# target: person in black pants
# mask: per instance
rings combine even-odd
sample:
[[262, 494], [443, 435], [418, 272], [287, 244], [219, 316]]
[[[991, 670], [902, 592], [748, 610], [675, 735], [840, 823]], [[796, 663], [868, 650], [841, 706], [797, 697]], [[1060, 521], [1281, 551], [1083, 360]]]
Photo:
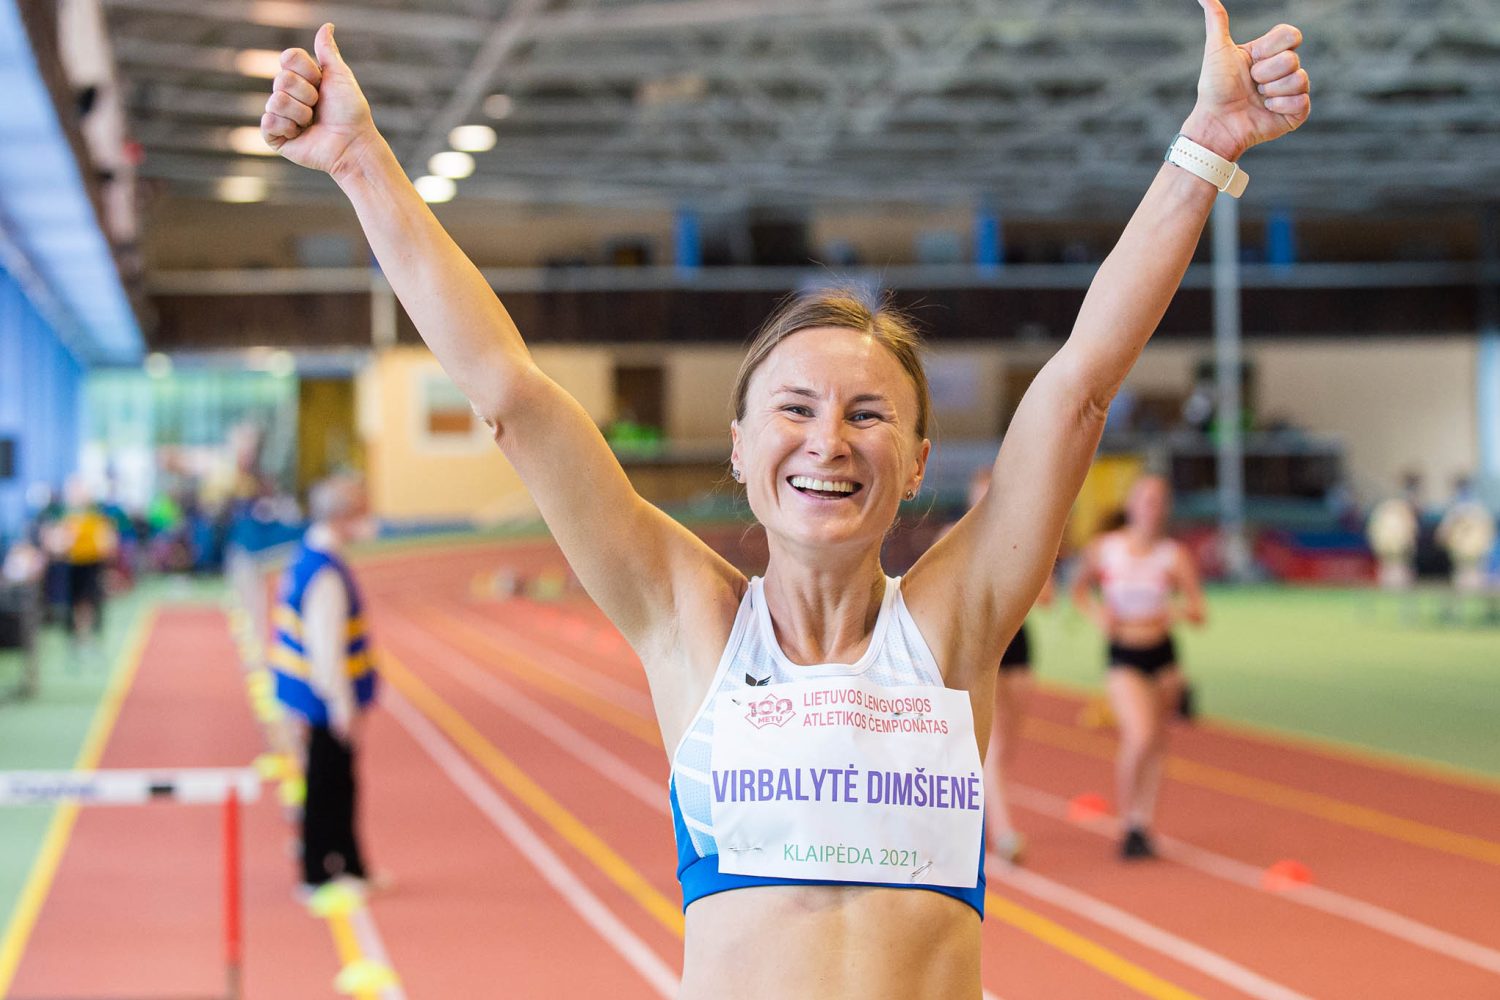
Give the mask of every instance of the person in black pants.
[[302, 879], [305, 886], [317, 885], [337, 874], [364, 881], [367, 874], [355, 830], [357, 811], [357, 787], [354, 767], [355, 755], [353, 743], [339, 738], [328, 727], [309, 727], [307, 746], [306, 795], [302, 828]]
[[367, 872], [357, 834], [357, 756], [364, 712], [373, 703], [377, 680], [364, 621], [361, 596], [353, 575], [339, 553], [346, 544], [365, 533], [368, 522], [368, 504], [362, 482], [348, 475], [319, 482], [310, 495], [312, 524], [282, 577], [275, 614], [275, 635], [270, 656], [278, 699], [304, 721], [306, 748], [306, 794], [302, 816], [302, 889], [310, 891], [338, 876], [364, 882]]

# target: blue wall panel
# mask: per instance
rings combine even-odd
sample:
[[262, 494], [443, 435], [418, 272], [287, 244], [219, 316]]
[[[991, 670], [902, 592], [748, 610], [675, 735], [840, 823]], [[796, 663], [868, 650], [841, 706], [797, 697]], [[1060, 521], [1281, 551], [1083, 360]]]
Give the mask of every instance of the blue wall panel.
[[0, 269], [0, 435], [16, 440], [16, 475], [0, 481], [0, 539], [11, 540], [24, 528], [28, 514], [26, 492], [33, 483], [44, 483], [56, 489], [78, 465], [81, 442], [81, 392], [83, 369], [29, 302], [15, 281]]

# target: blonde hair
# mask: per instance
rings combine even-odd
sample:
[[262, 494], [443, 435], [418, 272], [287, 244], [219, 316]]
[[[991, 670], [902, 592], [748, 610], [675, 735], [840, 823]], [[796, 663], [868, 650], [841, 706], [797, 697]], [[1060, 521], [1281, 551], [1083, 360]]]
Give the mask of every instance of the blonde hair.
[[833, 288], [795, 294], [785, 299], [761, 326], [751, 343], [736, 378], [733, 395], [734, 415], [738, 421], [744, 418], [749, 383], [754, 373], [779, 344], [792, 335], [807, 329], [829, 327], [853, 330], [871, 337], [893, 354], [911, 381], [917, 395], [917, 411], [914, 429], [918, 440], [927, 438], [932, 407], [929, 383], [921, 358], [923, 342], [912, 319], [893, 305], [887, 292], [873, 305], [861, 290], [850, 288]]

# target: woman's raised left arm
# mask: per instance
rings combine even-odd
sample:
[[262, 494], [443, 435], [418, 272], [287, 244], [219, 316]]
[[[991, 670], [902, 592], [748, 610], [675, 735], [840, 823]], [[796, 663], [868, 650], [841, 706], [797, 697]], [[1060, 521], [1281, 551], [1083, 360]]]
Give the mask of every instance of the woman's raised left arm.
[[[1091, 283], [1070, 336], [1028, 389], [1005, 436], [989, 493], [913, 568], [907, 590], [919, 604], [923, 578], [940, 583], [948, 601], [957, 587], [959, 614], [1002, 640], [1022, 622], [1052, 563], [1067, 518], [1096, 450], [1109, 404], [1162, 318], [1186, 271], [1218, 192], [1215, 185], [1180, 167], [1164, 162], [1121, 237]], [[1237, 44], [1230, 33], [1228, 15], [1220, 0], [1201, 0], [1207, 31], [1197, 104], [1182, 126], [1181, 134], [1225, 160], [1236, 161], [1246, 150], [1297, 129], [1310, 114], [1309, 82], [1296, 51], [1303, 39], [1300, 30], [1282, 23], [1249, 43]]]

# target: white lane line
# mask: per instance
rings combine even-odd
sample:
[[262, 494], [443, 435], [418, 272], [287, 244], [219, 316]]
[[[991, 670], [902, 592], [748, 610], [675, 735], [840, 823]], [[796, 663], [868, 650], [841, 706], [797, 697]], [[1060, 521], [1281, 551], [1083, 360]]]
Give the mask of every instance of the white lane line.
[[[490, 703], [503, 710], [656, 811], [662, 813], [669, 813], [664, 790], [630, 763], [621, 758], [474, 662], [472, 658], [450, 647], [444, 656], [431, 658], [430, 662], [469, 687]], [[983, 1000], [1002, 1000], [987, 989], [982, 991]], [[689, 825], [701, 825], [688, 818]]]
[[[488, 670], [464, 653], [444, 643], [447, 648], [442, 656], [426, 657], [425, 662], [447, 673], [517, 721], [550, 740], [559, 748], [659, 813], [668, 813], [668, 787], [665, 781], [654, 781], [575, 727]], [[423, 643], [428, 647], [432, 641], [442, 642], [441, 636], [424, 632]]]
[[[1276, 898], [1284, 899], [1358, 923], [1406, 942], [1493, 973], [1500, 974], [1500, 951], [1409, 918], [1375, 904], [1315, 885], [1306, 885], [1275, 893]], [[1213, 876], [1263, 892], [1263, 869], [1162, 834], [1153, 834], [1159, 852], [1163, 857]], [[1035, 812], [1061, 819], [1067, 819], [1067, 800], [1041, 790], [1010, 782], [1007, 786], [1008, 801]], [[1113, 820], [1102, 819], [1091, 823], [1073, 823], [1077, 827], [1112, 840], [1117, 834]]]
[[568, 905], [632, 966], [661, 997], [675, 998], [680, 986], [679, 977], [643, 940], [622, 923], [508, 804], [426, 717], [390, 688], [381, 697], [390, 713], [507, 840], [511, 842]]
[[[556, 675], [582, 689], [606, 698], [620, 706], [655, 721], [654, 707], [648, 693], [620, 681], [597, 670], [572, 652], [542, 645], [519, 631], [495, 619], [485, 619], [485, 626], [504, 636], [491, 639], [497, 652], [517, 652], [542, 668], [559, 660], [572, 666], [574, 671], [553, 671]], [[458, 616], [448, 612], [437, 612], [440, 616], [471, 632], [483, 634], [484, 630]], [[565, 636], [559, 636], [562, 642], [573, 648], [579, 644]]]
[[1029, 895], [1069, 911], [1177, 961], [1259, 1000], [1312, 1000], [1305, 995], [1261, 975], [1233, 961], [1098, 899], [1025, 869], [1010, 865], [992, 855], [986, 870], [991, 876]]
[[[351, 926], [359, 943], [362, 956], [389, 969], [393, 968], [368, 903], [353, 910], [350, 915]], [[380, 1000], [408, 1000], [399, 979], [379, 992]]]

